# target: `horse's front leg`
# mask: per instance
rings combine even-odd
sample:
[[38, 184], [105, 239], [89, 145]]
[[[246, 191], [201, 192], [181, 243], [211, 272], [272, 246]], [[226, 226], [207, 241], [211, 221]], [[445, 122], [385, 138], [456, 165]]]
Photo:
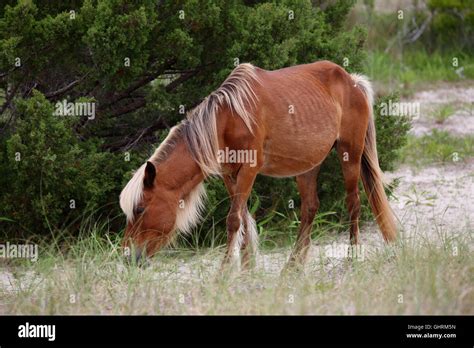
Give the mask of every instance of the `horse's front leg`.
[[[256, 263], [256, 258], [258, 246], [258, 235], [256, 223], [254, 219], [248, 210], [247, 205], [248, 204], [244, 204], [242, 214], [240, 215], [243, 223], [243, 236], [240, 251], [242, 252], [241, 259], [241, 264], [243, 269], [251, 269], [255, 267]], [[236, 176], [230, 175], [224, 175], [223, 179], [231, 201], [235, 193], [236, 180]]]
[[[223, 269], [239, 265], [240, 254], [240, 250], [243, 244], [245, 244], [246, 235], [245, 227], [248, 221], [247, 201], [250, 195], [258, 170], [256, 167], [251, 167], [247, 165], [242, 165], [236, 177], [235, 182], [230, 183], [231, 205], [227, 218], [227, 247], [222, 266]], [[226, 186], [228, 186], [229, 182], [226, 182]]]
[[256, 222], [255, 220], [246, 208], [243, 215], [244, 217], [244, 221], [245, 233], [241, 247], [242, 255], [241, 262], [243, 269], [248, 270], [255, 268], [258, 249], [258, 232]]

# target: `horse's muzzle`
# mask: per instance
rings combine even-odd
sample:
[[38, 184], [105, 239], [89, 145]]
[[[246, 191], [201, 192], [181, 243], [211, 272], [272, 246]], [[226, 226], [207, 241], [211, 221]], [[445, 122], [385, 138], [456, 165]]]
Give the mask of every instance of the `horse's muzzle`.
[[147, 259], [146, 252], [144, 249], [140, 248], [134, 248], [132, 253], [126, 256], [126, 259], [129, 264], [134, 265], [141, 266], [145, 266], [147, 263]]

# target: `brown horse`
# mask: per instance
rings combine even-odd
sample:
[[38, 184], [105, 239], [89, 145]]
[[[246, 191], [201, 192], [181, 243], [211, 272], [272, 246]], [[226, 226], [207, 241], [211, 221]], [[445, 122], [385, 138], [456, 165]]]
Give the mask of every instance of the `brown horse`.
[[348, 73], [341, 67], [329, 61], [322, 61], [268, 72], [250, 64], [241, 64], [232, 72], [219, 88], [188, 114], [186, 120], [171, 129], [170, 133], [151, 158], [139, 168], [121, 193], [120, 203], [128, 222], [123, 243], [124, 247], [134, 246], [138, 257], [152, 255], [173, 239], [177, 231], [186, 232], [199, 221], [205, 195], [203, 182], [209, 175], [218, 175], [222, 177], [231, 199], [231, 206], [227, 218], [227, 248], [223, 264], [228, 264], [242, 252], [242, 265], [247, 268], [254, 259], [257, 243], [256, 223], [247, 210], [247, 202], [257, 174], [279, 177], [295, 176], [301, 197], [301, 223], [296, 244], [288, 265], [304, 265], [310, 242], [312, 222], [319, 206], [317, 194], [317, 178], [320, 166], [331, 150], [335, 146], [341, 162], [347, 195], [346, 201], [350, 216], [350, 241], [354, 244], [358, 243], [360, 203], [357, 180], [361, 177], [374, 215], [385, 240], [392, 241], [396, 239], [396, 225], [384, 189], [377, 154], [374, 121], [372, 115], [373, 92], [369, 81], [362, 75]]

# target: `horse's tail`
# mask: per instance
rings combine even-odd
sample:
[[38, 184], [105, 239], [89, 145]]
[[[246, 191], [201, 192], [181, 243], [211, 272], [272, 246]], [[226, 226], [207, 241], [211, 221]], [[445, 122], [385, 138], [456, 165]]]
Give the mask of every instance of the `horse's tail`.
[[394, 241], [397, 236], [397, 232], [395, 218], [388, 201], [384, 188], [383, 174], [380, 168], [378, 159], [376, 143], [376, 133], [373, 114], [373, 90], [370, 82], [364, 75], [351, 74], [356, 85], [362, 90], [366, 97], [369, 107], [369, 120], [365, 138], [365, 144], [362, 156], [361, 165], [361, 174], [362, 180], [371, 208], [384, 238], [386, 242]]

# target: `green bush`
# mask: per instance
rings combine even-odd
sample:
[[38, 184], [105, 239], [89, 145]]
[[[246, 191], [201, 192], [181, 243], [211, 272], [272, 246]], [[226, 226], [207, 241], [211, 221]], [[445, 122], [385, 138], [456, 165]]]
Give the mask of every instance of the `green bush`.
[[[366, 55], [364, 48], [366, 31], [358, 27], [344, 30], [346, 18], [355, 1], [338, 1], [316, 2], [308, 0], [262, 1], [149, 1], [104, 0], [100, 1], [72, 0], [60, 6], [36, 6], [34, 1], [9, 2], [0, 12], [0, 101], [5, 107], [0, 115], [0, 186], [0, 227], [8, 236], [55, 235], [64, 232], [77, 235], [83, 220], [91, 215], [114, 221], [113, 230], [120, 231], [126, 223], [118, 207], [118, 195], [130, 176], [156, 147], [169, 128], [184, 117], [181, 108], [188, 110], [197, 104], [222, 82], [238, 62], [250, 62], [268, 70], [325, 59], [344, 65], [349, 72], [361, 72]], [[259, 177], [250, 201], [252, 211], [261, 219], [276, 211], [286, 211], [290, 199], [299, 204], [294, 179], [275, 179]], [[219, 241], [224, 235], [224, 225], [229, 203], [222, 183], [215, 178], [208, 182], [208, 218], [195, 235], [200, 244], [216, 236]], [[332, 209], [343, 215], [343, 185], [335, 173], [341, 170], [332, 155], [325, 164], [320, 181], [322, 210]], [[403, 140], [405, 126], [392, 119], [377, 118], [382, 165], [388, 168], [396, 158], [395, 151]], [[61, 117], [53, 115], [53, 105], [60, 100], [74, 101], [82, 99], [94, 100], [98, 108], [95, 120], [86, 120], [82, 117]], [[124, 159], [131, 152], [130, 162]], [[20, 57], [21, 66], [15, 66]]]
[[78, 230], [81, 219], [98, 210], [102, 213], [112, 217], [118, 214], [117, 205], [117, 187], [124, 183], [124, 176], [129, 167], [138, 165], [138, 163], [128, 162], [121, 156], [100, 150], [100, 142], [96, 139], [81, 142], [72, 132], [77, 118], [54, 115], [54, 106], [40, 93], [35, 91], [30, 99], [20, 100], [16, 104], [18, 118], [15, 131], [7, 140], [0, 143], [0, 184], [2, 191], [0, 197], [1, 215], [13, 221], [0, 222], [3, 231], [14, 237], [23, 237], [38, 234], [56, 233], [67, 230], [73, 233]]
[[434, 14], [428, 33], [423, 39], [425, 44], [431, 47], [441, 47], [446, 50], [454, 48], [462, 49], [469, 53], [474, 53], [474, 43], [472, 39], [474, 32], [474, 3], [469, 0], [428, 0], [428, 9]]

